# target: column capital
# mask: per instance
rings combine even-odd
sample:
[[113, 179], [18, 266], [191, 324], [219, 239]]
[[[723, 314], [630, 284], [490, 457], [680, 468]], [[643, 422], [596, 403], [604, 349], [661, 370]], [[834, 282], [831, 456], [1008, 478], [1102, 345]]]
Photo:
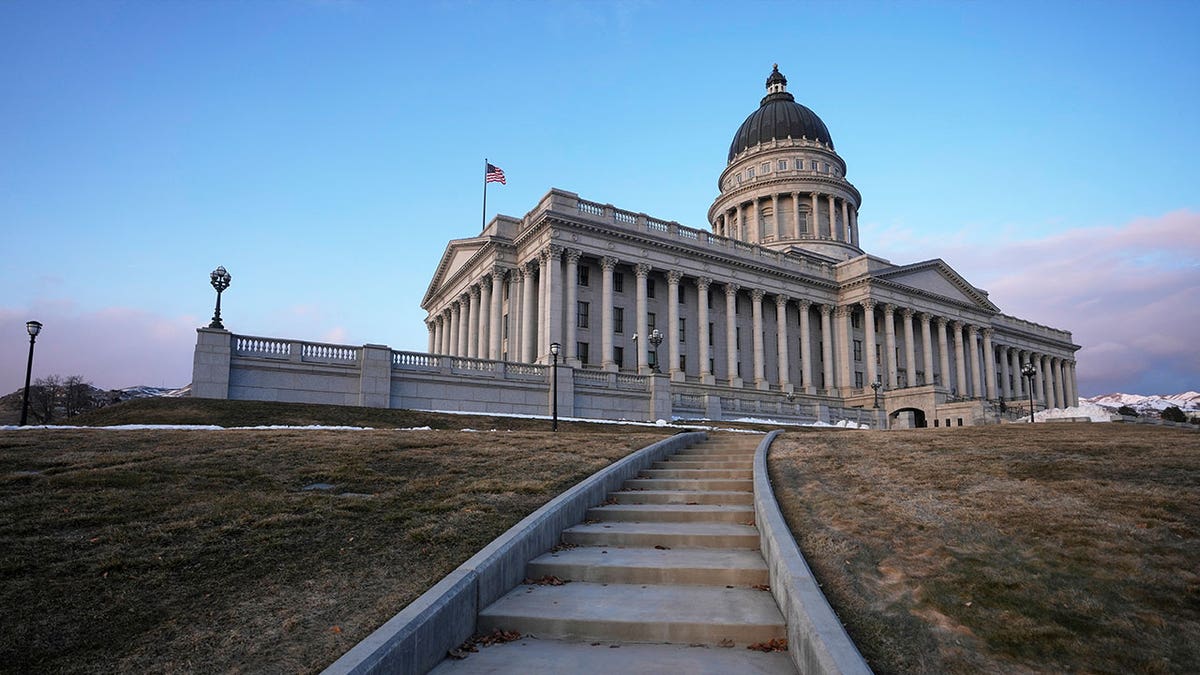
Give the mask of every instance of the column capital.
[[823, 304], [818, 305], [820, 314], [824, 317], [828, 317], [831, 313], [832, 309], [830, 305], [822, 303]]
[[713, 280], [708, 277], [697, 277], [696, 282], [697, 288], [702, 292], [706, 292], [712, 284]]
[[545, 247], [541, 252], [541, 256], [543, 260], [555, 259], [561, 256], [564, 250], [563, 246], [552, 244]]
[[651, 270], [651, 266], [647, 264], [643, 263], [639, 263], [634, 267], [636, 276], [640, 279], [646, 278]]
[[752, 299], [756, 302], [761, 302], [766, 293], [761, 289], [755, 288], [751, 290], [751, 295]]
[[806, 311], [812, 306], [812, 301], [806, 298], [800, 298], [795, 301], [801, 311]]
[[960, 321], [956, 320], [951, 322], [951, 327], [956, 331], [961, 331], [965, 324]]
[[502, 278], [508, 273], [513, 272], [513, 268], [504, 264], [497, 263], [492, 265], [491, 273], [495, 276]]
[[671, 270], [667, 272], [667, 280], [670, 285], [677, 285], [681, 280], [683, 275], [681, 271], [675, 270]]
[[949, 321], [946, 317], [939, 316], [935, 318], [938, 326], [940, 330], [944, 330], [949, 323]]
[[539, 254], [524, 263], [523, 266], [526, 270], [527, 276], [531, 276], [537, 272], [542, 256], [541, 252]]
[[445, 319], [444, 313], [439, 313], [434, 319], [434, 321], [438, 324], [443, 324]]
[[728, 281], [725, 285], [725, 292], [726, 296], [734, 296], [740, 289], [740, 285]]
[[476, 284], [470, 287], [469, 292], [471, 299], [476, 299], [480, 298], [481, 292], [480, 286]]
[[968, 331], [968, 335], [973, 338], [979, 334], [979, 327], [972, 324], [967, 326]]
[[859, 303], [866, 312], [871, 312], [879, 304], [876, 300], [868, 298], [863, 300]]
[[842, 318], [848, 316], [852, 310], [852, 306], [848, 305], [837, 306], [834, 310], [834, 315], [839, 318]]
[[787, 304], [790, 299], [788, 295], [782, 294], [776, 294], [775, 297], [775, 304], [779, 310], [785, 309]]
[[578, 249], [566, 249], [566, 258], [569, 263], [578, 263], [582, 254], [582, 251]]
[[602, 269], [607, 270], [611, 270], [620, 262], [618, 258], [609, 256], [605, 256], [600, 259], [600, 265]]
[[510, 270], [510, 277], [518, 281], [523, 281], [526, 275], [525, 265], [521, 265]]
[[994, 334], [993, 328], [989, 327], [981, 327], [981, 334], [985, 340], [991, 340]]
[[887, 303], [883, 303], [882, 308], [886, 317], [891, 318], [893, 317], [897, 308], [893, 304]]
[[437, 319], [432, 318], [425, 320], [426, 327], [427, 325], [427, 330], [431, 333], [435, 332], [436, 329]]
[[916, 312], [910, 308], [905, 307], [901, 309], [901, 314], [903, 318], [907, 321], [912, 319]]

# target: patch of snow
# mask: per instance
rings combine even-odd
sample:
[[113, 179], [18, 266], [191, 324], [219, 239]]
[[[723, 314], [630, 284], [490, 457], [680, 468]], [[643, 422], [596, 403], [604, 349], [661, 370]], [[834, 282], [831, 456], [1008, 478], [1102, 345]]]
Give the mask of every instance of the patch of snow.
[[1080, 405], [1074, 407], [1049, 409], [1035, 413], [1035, 419], [1041, 421], [1049, 419], [1082, 418], [1087, 418], [1094, 422], [1110, 422], [1114, 413], [1107, 407], [1093, 403], [1081, 401]]

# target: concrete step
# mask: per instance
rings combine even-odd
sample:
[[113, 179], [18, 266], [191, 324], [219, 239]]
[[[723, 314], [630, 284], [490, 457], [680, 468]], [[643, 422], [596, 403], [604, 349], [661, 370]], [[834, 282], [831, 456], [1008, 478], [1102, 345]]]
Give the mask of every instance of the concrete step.
[[699, 643], [715, 645], [730, 641], [739, 647], [786, 636], [784, 620], [770, 592], [752, 589], [703, 586], [572, 583], [559, 586], [520, 585], [481, 612], [478, 617], [478, 630], [485, 633], [497, 629], [560, 639], [583, 640], [611, 640], [686, 644]]
[[722, 505], [702, 504], [698, 505], [660, 504], [645, 504], [641, 505], [618, 504], [589, 508], [586, 517], [590, 520], [613, 522], [712, 522], [745, 523], [754, 521], [754, 507], [749, 505]]
[[753, 504], [753, 493], [745, 491], [714, 491], [710, 490], [700, 491], [676, 490], [635, 490], [631, 491], [621, 491], [610, 493], [610, 498], [621, 504]]
[[431, 675], [490, 675], [502, 673], [519, 673], [525, 675], [560, 675], [566, 673], [591, 673], [650, 674], [673, 673], [692, 675], [771, 675], [794, 674], [795, 670], [786, 652], [766, 653], [740, 648], [661, 644], [614, 643], [607, 641], [572, 642], [525, 636], [516, 641], [483, 647], [463, 660], [446, 659], [431, 671]]
[[610, 522], [606, 523], [586, 523], [574, 526], [563, 531], [562, 538], [565, 543], [581, 546], [630, 547], [652, 548], [659, 545], [674, 548], [716, 548], [757, 549], [759, 545], [759, 532], [754, 526], [729, 523], [675, 523]]
[[749, 479], [713, 479], [647, 478], [640, 479], [636, 478], [625, 481], [624, 486], [625, 490], [679, 490], [700, 491], [704, 490], [727, 491], [753, 491], [753, 481]]
[[707, 549], [675, 548], [671, 549], [580, 547], [542, 555], [529, 563], [526, 575], [535, 579], [550, 575], [566, 580], [599, 583], [737, 586], [744, 587], [770, 583], [766, 563], [758, 551], [739, 549]]
[[694, 446], [677, 452], [674, 456], [679, 458], [690, 457], [721, 457], [744, 458], [748, 456], [752, 457], [755, 453], [756, 448], [706, 447]]
[[752, 469], [753, 465], [752, 459], [748, 458], [744, 460], [734, 461], [707, 461], [699, 460], [695, 461], [681, 460], [671, 460], [656, 462], [650, 468], [658, 469]]
[[753, 469], [646, 469], [639, 472], [638, 477], [651, 478], [715, 479], [727, 478], [734, 479], [753, 479]]

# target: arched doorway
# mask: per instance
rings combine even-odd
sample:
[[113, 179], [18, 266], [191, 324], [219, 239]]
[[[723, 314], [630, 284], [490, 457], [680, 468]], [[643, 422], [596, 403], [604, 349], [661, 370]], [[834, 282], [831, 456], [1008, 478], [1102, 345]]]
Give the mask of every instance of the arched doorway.
[[906, 407], [895, 410], [889, 413], [890, 422], [888, 427], [893, 429], [908, 428], [926, 428], [928, 425], [926, 416], [923, 410], [913, 407]]

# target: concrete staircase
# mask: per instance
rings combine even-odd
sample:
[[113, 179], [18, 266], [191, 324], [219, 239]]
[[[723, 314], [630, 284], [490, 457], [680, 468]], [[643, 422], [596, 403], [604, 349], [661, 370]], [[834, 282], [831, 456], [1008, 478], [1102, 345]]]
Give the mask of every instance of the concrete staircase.
[[464, 660], [445, 660], [433, 673], [548, 673], [579, 672], [794, 673], [786, 653], [747, 650], [748, 645], [786, 637], [785, 621], [768, 590], [768, 571], [759, 549], [759, 535], [754, 525], [752, 474], [753, 455], [761, 435], [723, 434], [680, 452], [630, 480], [603, 505], [588, 510], [587, 521], [562, 532], [563, 546], [528, 563], [527, 577], [534, 580], [562, 580], [568, 584], [523, 584], [482, 611], [478, 618], [478, 632], [520, 631], [522, 640], [481, 648]]

